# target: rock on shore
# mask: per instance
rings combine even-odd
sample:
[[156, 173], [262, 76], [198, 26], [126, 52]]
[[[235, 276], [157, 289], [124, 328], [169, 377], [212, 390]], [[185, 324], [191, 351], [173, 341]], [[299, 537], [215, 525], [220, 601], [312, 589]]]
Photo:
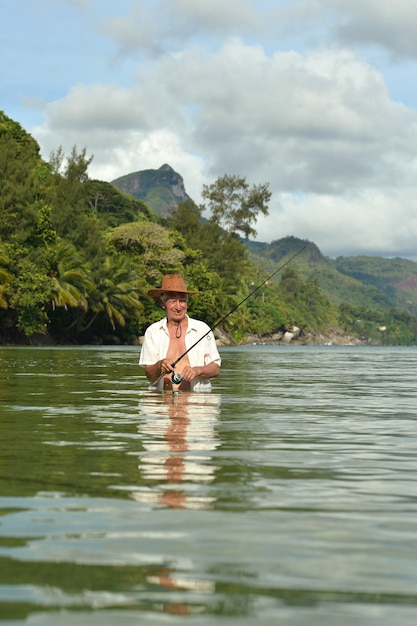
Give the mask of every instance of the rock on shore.
[[344, 332], [339, 329], [330, 329], [326, 332], [310, 331], [303, 331], [294, 326], [291, 329], [273, 334], [269, 336], [249, 335], [246, 339], [246, 343], [251, 344], [266, 344], [287, 345], [291, 344], [298, 345], [370, 345], [375, 343], [367, 338], [354, 336]]

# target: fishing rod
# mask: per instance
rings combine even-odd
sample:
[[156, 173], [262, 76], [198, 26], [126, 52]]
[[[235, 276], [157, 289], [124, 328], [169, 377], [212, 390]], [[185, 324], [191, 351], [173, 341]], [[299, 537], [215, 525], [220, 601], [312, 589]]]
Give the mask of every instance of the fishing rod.
[[[247, 300], [257, 292], [262, 287], [287, 265], [299, 254], [307, 247], [304, 246], [295, 253], [281, 265], [269, 276], [260, 284], [256, 287], [243, 299], [236, 305], [225, 315], [220, 319], [205, 333], [193, 344], [174, 361], [171, 365], [174, 367], [182, 358], [211, 332], [222, 323], [233, 313]], [[179, 384], [183, 379], [181, 374], [179, 373], [172, 372], [171, 379], [174, 384]], [[153, 383], [155, 385], [167, 374], [163, 371]]]

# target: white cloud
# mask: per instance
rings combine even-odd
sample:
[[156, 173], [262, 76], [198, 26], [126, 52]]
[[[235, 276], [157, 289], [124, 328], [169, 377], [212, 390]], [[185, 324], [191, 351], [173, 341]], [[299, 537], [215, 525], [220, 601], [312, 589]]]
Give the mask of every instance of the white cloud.
[[188, 135], [191, 148], [206, 154], [212, 177], [228, 171], [268, 180], [281, 190], [328, 192], [342, 192], [345, 187], [385, 185], [398, 182], [399, 170], [414, 154], [417, 125], [417, 114], [402, 105], [391, 101], [381, 75], [366, 63], [347, 51], [330, 49], [307, 55], [296, 53], [280, 53], [268, 58], [259, 47], [249, 47], [236, 40], [229, 40], [217, 54], [208, 55], [200, 51], [183, 54], [175, 72], [171, 60], [163, 59], [153, 65], [153, 75], [163, 87], [161, 95], [171, 111], [177, 108], [193, 107], [193, 115], [188, 117], [182, 129]]
[[286, 24], [287, 31], [293, 34], [303, 32], [304, 36], [312, 40], [318, 37], [322, 36], [344, 45], [377, 46], [397, 60], [404, 59], [417, 59], [417, 41], [415, 34], [417, 27], [417, 13], [415, 0], [293, 0], [277, 7], [275, 14], [283, 29]]
[[157, 113], [158, 105], [152, 106], [152, 98], [141, 93], [140, 88], [128, 90], [117, 85], [78, 85], [71, 89], [67, 96], [46, 106], [45, 113], [46, 123], [33, 128], [33, 134], [41, 144], [43, 157], [48, 159], [51, 152], [57, 150], [60, 145], [68, 156], [74, 144], [79, 151], [86, 148], [87, 156], [94, 156], [89, 170], [90, 176], [109, 181], [128, 173], [144, 169], [156, 169], [168, 162], [178, 173], [193, 172], [193, 177], [187, 191], [198, 195], [204, 182], [202, 157], [188, 152], [183, 143], [181, 132], [175, 133], [170, 127], [175, 128], [175, 124], [165, 123], [169, 118], [168, 111]]
[[398, 190], [392, 190], [388, 193], [366, 190], [356, 194], [349, 194], [338, 196], [307, 194], [299, 198], [290, 194], [283, 194], [279, 199], [281, 209], [267, 218], [260, 219], [257, 228], [259, 241], [269, 241], [273, 232], [277, 234], [272, 240], [296, 233], [298, 237], [314, 241], [324, 254], [331, 257], [361, 254], [384, 256], [405, 256], [416, 259], [417, 203], [415, 188]]
[[115, 41], [121, 55], [140, 53], [155, 55], [181, 50], [191, 42], [199, 41], [208, 44], [214, 39], [220, 39], [233, 33], [255, 34], [264, 29], [257, 5], [253, 0], [213, 0], [206, 2], [191, 0], [158, 0], [152, 3], [143, 1], [132, 3], [129, 11], [123, 15], [109, 16], [105, 19], [100, 20], [102, 30]]
[[380, 46], [388, 51], [392, 55], [399, 58], [403, 57], [417, 58], [417, 40], [415, 35], [417, 27], [417, 6], [413, 0], [366, 0], [335, 0], [331, 3], [338, 12], [339, 17], [336, 23], [336, 33], [344, 43], [355, 43]]
[[[199, 203], [202, 185], [226, 173], [245, 176], [249, 183], [268, 183], [273, 194], [270, 206], [271, 217], [258, 223], [258, 240], [270, 241], [289, 234], [306, 237], [322, 245], [324, 253], [368, 248], [398, 254], [402, 247], [409, 249], [409, 232], [417, 236], [417, 227], [412, 217], [415, 207], [412, 191], [416, 185], [415, 147], [417, 136], [417, 112], [391, 100], [381, 74], [352, 52], [344, 49], [324, 48], [310, 53], [284, 52], [268, 56], [260, 45], [250, 46], [235, 38], [229, 38], [217, 52], [207, 52], [195, 46], [184, 49], [180, 55], [163, 56], [139, 67], [135, 84], [130, 89], [113, 83], [73, 86], [66, 96], [46, 106], [44, 125], [33, 130], [45, 151], [57, 148], [58, 140], [68, 154], [74, 144], [95, 156], [89, 173], [106, 181], [140, 169], [157, 168], [167, 162], [183, 176], [188, 193]], [[406, 230], [396, 222], [403, 194], [404, 199]]]
[[[17, 0], [10, 4], [1, 23], [0, 51], [13, 57], [13, 70], [3, 67], [2, 100], [6, 114], [16, 119], [39, 141], [45, 158], [61, 145], [68, 155], [74, 145], [94, 156], [89, 175], [107, 180], [141, 169], [157, 168], [167, 162], [183, 176], [187, 192], [199, 203], [202, 186], [227, 173], [245, 176], [249, 183], [269, 183], [272, 193], [269, 218], [258, 220], [258, 240], [270, 241], [289, 234], [314, 240], [327, 255], [372, 251], [410, 255], [417, 235], [415, 198], [417, 194], [415, 149], [417, 128], [417, 100], [410, 84], [416, 49], [415, 36], [417, 14], [410, 0], [215, 0], [207, 4], [198, 0], [81, 0]], [[50, 28], [43, 18], [46, 12], [54, 28]], [[406, 93], [409, 106], [400, 97]]]

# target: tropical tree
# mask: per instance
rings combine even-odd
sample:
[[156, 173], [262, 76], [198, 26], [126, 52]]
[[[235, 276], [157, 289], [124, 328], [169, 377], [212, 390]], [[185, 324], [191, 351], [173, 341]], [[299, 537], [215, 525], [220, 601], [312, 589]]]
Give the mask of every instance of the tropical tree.
[[49, 169], [39, 155], [40, 148], [36, 141], [17, 123], [8, 118], [1, 110], [0, 113], [0, 236], [3, 241], [12, 241], [26, 244], [33, 234], [37, 218], [38, 204], [45, 190], [45, 179], [49, 174]]
[[188, 289], [199, 291], [190, 299], [189, 308], [190, 312], [193, 316], [203, 320], [211, 326], [215, 323], [219, 321], [227, 309], [228, 303], [222, 279], [216, 272], [210, 271], [205, 260], [201, 260], [192, 264], [186, 268], [186, 278]]
[[87, 185], [88, 191], [88, 205], [92, 212], [98, 216], [103, 228], [113, 228], [125, 223], [136, 221], [160, 221], [161, 218], [155, 213], [141, 200], [139, 200], [130, 195], [119, 190], [110, 183], [97, 180], [89, 180]]
[[187, 245], [184, 239], [176, 231], [171, 231], [159, 224], [148, 222], [134, 222], [119, 226], [108, 233], [107, 238], [110, 248], [119, 252], [128, 252], [129, 256], [144, 270], [147, 281], [151, 284], [155, 284], [161, 281], [164, 273], [181, 273], [185, 262], [195, 258], [195, 254]]
[[90, 277], [90, 273], [86, 264], [82, 262], [80, 254], [72, 244], [61, 240], [52, 252], [50, 272], [51, 282], [50, 304], [54, 311], [57, 307], [62, 307], [66, 310], [70, 307], [79, 308], [87, 312], [88, 307], [87, 294], [94, 290], [95, 286]]
[[101, 225], [99, 217], [90, 205], [91, 193], [88, 176], [88, 169], [93, 157], [87, 158], [85, 149], [80, 152], [74, 147], [70, 155], [67, 159], [65, 165], [62, 164], [64, 157], [61, 149], [51, 156], [51, 168], [53, 175], [53, 183], [50, 187], [48, 199], [51, 206], [50, 221], [57, 234], [61, 239], [65, 239], [83, 251], [89, 258], [93, 258], [100, 254], [103, 242]]
[[88, 296], [89, 313], [93, 313], [83, 330], [87, 330], [99, 320], [108, 325], [114, 330], [118, 327], [124, 327], [130, 318], [139, 319], [143, 306], [139, 298], [139, 293], [142, 287], [137, 274], [132, 268], [131, 259], [117, 255], [105, 257], [101, 264], [93, 270], [95, 288]]
[[39, 267], [28, 255], [16, 260], [13, 277], [6, 289], [6, 293], [9, 305], [9, 309], [13, 312], [16, 318], [16, 326], [27, 338], [38, 333], [43, 334], [46, 332], [48, 324], [48, 318], [46, 310], [46, 305], [51, 290], [52, 280], [47, 274], [44, 267]]
[[256, 223], [259, 212], [268, 216], [268, 203], [271, 196], [268, 183], [264, 184], [249, 186], [245, 178], [233, 175], [224, 175], [208, 186], [203, 184], [202, 196], [208, 205], [203, 205], [202, 210], [207, 209], [211, 212], [211, 220], [218, 224], [229, 233], [242, 233], [246, 239], [251, 235], [256, 237], [256, 231], [252, 225]]
[[193, 242], [196, 248], [201, 239], [202, 223], [201, 209], [190, 199], [187, 199], [174, 207], [166, 221], [168, 228], [180, 232], [185, 238], [188, 243]]

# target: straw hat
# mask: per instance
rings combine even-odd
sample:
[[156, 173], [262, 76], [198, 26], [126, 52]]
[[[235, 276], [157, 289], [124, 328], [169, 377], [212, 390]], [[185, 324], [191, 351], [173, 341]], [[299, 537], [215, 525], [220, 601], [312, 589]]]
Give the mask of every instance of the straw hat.
[[188, 291], [183, 280], [181, 276], [177, 274], [168, 274], [163, 277], [162, 284], [161, 288], [156, 288], [148, 290], [148, 295], [159, 303], [161, 294], [168, 292], [177, 293], [181, 293], [189, 295], [194, 295], [198, 293], [198, 291]]

